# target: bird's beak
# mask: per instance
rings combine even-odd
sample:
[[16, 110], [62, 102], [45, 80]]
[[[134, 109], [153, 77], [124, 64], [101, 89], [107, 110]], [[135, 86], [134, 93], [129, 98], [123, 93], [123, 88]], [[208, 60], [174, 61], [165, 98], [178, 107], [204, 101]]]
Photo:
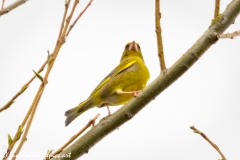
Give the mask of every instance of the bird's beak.
[[137, 43], [134, 41], [131, 43], [130, 42], [129, 49], [130, 50], [134, 50], [138, 51]]

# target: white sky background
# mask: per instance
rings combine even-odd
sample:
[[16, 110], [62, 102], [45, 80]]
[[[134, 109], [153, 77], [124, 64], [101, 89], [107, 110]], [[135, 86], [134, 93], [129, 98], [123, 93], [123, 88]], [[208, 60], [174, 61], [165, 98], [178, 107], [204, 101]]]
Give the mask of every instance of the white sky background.
[[[185, 74], [147, 106], [131, 120], [110, 134], [92, 148], [88, 153], [81, 157], [82, 160], [110, 160], [133, 159], [144, 160], [148, 159], [155, 160], [161, 159], [208, 160], [215, 160], [221, 157], [203, 138], [193, 132], [188, 128], [193, 125], [206, 134], [212, 141], [216, 143], [229, 160], [235, 160], [240, 158], [240, 107], [240, 62], [240, 37], [233, 39], [221, 39], [207, 51], [205, 55]], [[49, 80], [33, 121], [27, 140], [22, 150], [22, 157], [17, 159], [41, 159], [48, 149], [56, 150], [66, 142], [73, 135], [77, 132], [93, 117], [99, 112], [103, 118], [108, 113], [106, 108], [94, 108], [81, 115], [67, 127], [64, 126], [65, 117], [64, 112], [85, 100], [96, 86], [118, 63], [126, 43], [135, 40], [140, 44], [146, 63], [150, 71], [151, 77], [149, 83], [159, 75], [159, 65], [157, 52], [154, 15], [155, 11], [154, 0], [137, 0], [127, 1], [95, 0], [73, 29], [62, 48], [50, 75]], [[36, 72], [47, 57], [47, 50], [53, 51], [64, 9], [64, 1], [35, 0], [37, 1], [30, 1], [0, 18], [0, 106], [4, 105], [33, 75], [33, 68]], [[204, 32], [209, 26], [213, 17], [214, 1], [181, 0], [181, 1], [167, 0], [161, 2], [163, 40], [167, 68], [171, 66]], [[7, 136], [8, 132], [13, 137], [18, 126], [22, 121], [41, 82], [37, 78], [30, 86], [24, 94], [20, 96], [10, 108], [0, 113], [0, 157], [4, 154], [7, 143]], [[238, 17], [235, 24], [226, 31], [232, 32], [240, 29], [240, 22]], [[81, 0], [74, 18], [89, 1]], [[221, 0], [221, 13], [225, 8], [230, 0]], [[112, 113], [120, 107], [110, 107]], [[10, 4], [14, 0], [7, 0], [6, 5]]]

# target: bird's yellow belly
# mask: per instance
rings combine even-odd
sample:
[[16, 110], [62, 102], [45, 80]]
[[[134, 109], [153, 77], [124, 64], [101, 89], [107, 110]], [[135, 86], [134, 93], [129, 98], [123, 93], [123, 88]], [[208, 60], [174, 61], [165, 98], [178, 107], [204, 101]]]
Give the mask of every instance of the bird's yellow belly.
[[110, 106], [115, 106], [124, 104], [134, 97], [132, 94], [118, 94], [116, 93], [114, 94], [110, 97], [109, 98], [107, 101]]

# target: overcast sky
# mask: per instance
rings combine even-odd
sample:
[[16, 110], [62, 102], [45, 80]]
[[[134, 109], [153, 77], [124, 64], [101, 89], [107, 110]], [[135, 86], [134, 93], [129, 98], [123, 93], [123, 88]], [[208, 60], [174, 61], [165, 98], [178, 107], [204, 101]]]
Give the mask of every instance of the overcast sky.
[[[212, 46], [196, 64], [172, 85], [149, 104], [131, 120], [110, 134], [88, 151], [80, 160], [130, 160], [134, 159], [141, 160], [177, 159], [192, 160], [215, 160], [221, 157], [203, 138], [193, 132], [188, 128], [193, 125], [207, 135], [212, 141], [218, 145], [228, 160], [240, 159], [240, 64], [240, 37], [233, 39], [222, 39]], [[42, 159], [47, 150], [52, 149], [56, 150], [78, 131], [93, 117], [98, 113], [102, 114], [98, 121], [109, 114], [106, 108], [94, 108], [81, 115], [66, 128], [64, 124], [65, 119], [64, 112], [85, 100], [100, 81], [118, 64], [125, 45], [127, 43], [134, 40], [140, 44], [145, 61], [149, 69], [151, 76], [149, 83], [157, 77], [160, 71], [157, 53], [154, 16], [155, 12], [154, 0], [133, 0], [129, 1], [95, 0], [73, 29], [62, 48], [50, 75], [49, 80], [37, 110], [25, 144], [22, 149], [20, 160], [33, 159]], [[33, 68], [36, 72], [47, 57], [47, 49], [52, 53], [56, 41], [64, 9], [64, 0], [31, 0], [7, 14], [0, 17], [0, 106], [4, 105], [33, 75]], [[167, 68], [169, 67], [188, 50], [191, 46], [209, 27], [214, 11], [214, 1], [205, 0], [201, 1], [193, 0], [163, 0], [161, 2], [163, 41]], [[13, 137], [30, 106], [40, 83], [37, 78], [25, 92], [16, 101], [9, 109], [0, 113], [0, 156], [2, 157], [8, 144], [7, 139], [8, 133]], [[226, 31], [232, 32], [240, 29], [240, 18]], [[89, 1], [83, 0], [79, 4], [74, 19]], [[220, 12], [224, 11], [230, 0], [222, 0]], [[112, 112], [116, 111], [120, 106], [110, 108]], [[6, 5], [11, 4], [14, 0], [6, 0]]]

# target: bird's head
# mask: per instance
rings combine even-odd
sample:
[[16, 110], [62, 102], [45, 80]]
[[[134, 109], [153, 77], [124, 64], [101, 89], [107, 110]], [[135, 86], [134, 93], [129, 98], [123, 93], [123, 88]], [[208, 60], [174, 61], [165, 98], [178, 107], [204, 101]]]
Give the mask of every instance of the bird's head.
[[124, 60], [126, 58], [133, 57], [131, 56], [136, 56], [142, 59], [142, 61], [144, 61], [141, 51], [141, 49], [139, 45], [139, 44], [134, 41], [132, 42], [130, 42], [126, 44], [125, 49], [123, 53], [120, 61]]

